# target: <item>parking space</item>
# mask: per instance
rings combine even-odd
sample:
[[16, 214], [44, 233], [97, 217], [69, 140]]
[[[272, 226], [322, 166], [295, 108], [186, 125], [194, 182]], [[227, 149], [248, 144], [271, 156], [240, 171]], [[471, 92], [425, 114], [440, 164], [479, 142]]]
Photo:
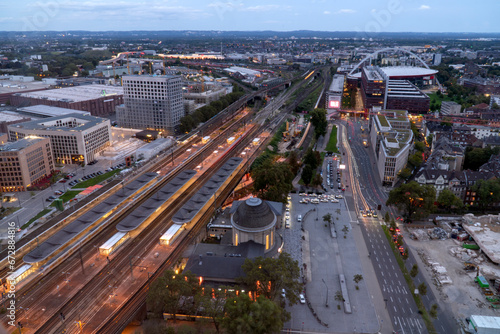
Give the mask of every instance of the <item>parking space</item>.
[[[363, 281], [355, 284], [353, 280], [354, 275], [364, 274], [352, 233], [351, 219], [348, 213], [343, 196], [337, 189], [336, 193], [329, 193], [320, 195], [308, 194], [291, 194], [290, 208], [290, 228], [283, 227], [284, 251], [290, 253], [293, 258], [298, 261], [303, 274], [307, 279], [304, 295], [307, 302], [286, 307], [292, 316], [290, 321], [285, 324], [285, 329], [320, 332], [357, 332], [377, 332], [379, 325], [367, 288]], [[345, 274], [347, 287], [353, 310], [353, 314], [346, 314], [342, 303], [335, 300], [335, 294], [341, 290], [339, 279], [339, 273]], [[331, 236], [329, 224], [322, 219], [328, 212], [331, 216], [336, 234], [336, 239]], [[329, 326], [322, 325], [320, 321]], [[339, 310], [337, 305], [342, 306]]]

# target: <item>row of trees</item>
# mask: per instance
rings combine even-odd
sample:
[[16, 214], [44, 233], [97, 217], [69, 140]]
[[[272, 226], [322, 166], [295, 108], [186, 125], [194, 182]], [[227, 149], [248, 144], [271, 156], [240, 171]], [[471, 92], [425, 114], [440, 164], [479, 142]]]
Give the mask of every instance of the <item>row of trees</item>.
[[326, 109], [320, 108], [315, 108], [310, 114], [311, 116], [310, 121], [313, 126], [314, 126], [314, 131], [315, 137], [317, 140], [320, 136], [324, 136], [326, 134], [327, 126], [328, 128], [328, 123], [326, 117], [326, 113], [327, 115]]
[[320, 174], [315, 172], [321, 164], [322, 160], [321, 156], [319, 152], [309, 148], [303, 159], [302, 179], [305, 185], [310, 186], [308, 185], [319, 186], [322, 182], [322, 178]]
[[202, 287], [199, 280], [192, 273], [188, 272], [177, 274], [172, 270], [168, 270], [152, 284], [147, 297], [147, 305], [149, 310], [154, 317], [162, 319], [164, 313], [170, 313], [175, 321], [177, 315], [181, 314], [204, 316], [210, 318], [213, 322], [218, 334], [222, 328], [228, 333], [271, 333], [278, 332], [282, 329], [284, 322], [289, 321], [290, 315], [281, 304], [281, 290], [286, 288], [286, 297], [290, 305], [296, 304], [303, 285], [299, 284], [300, 272], [298, 262], [293, 260], [288, 253], [281, 253], [278, 258], [265, 258], [259, 257], [253, 260], [246, 259], [242, 268], [245, 275], [237, 279], [239, 286], [235, 287], [222, 286], [218, 288]]
[[242, 97], [244, 93], [240, 87], [236, 85], [233, 85], [233, 92], [225, 96], [216, 101], [211, 102], [210, 104], [202, 107], [196, 110], [191, 114], [185, 116], [180, 119], [180, 130], [185, 133], [189, 133], [192, 129], [196, 128], [199, 124], [207, 121], [211, 118], [230, 105], [235, 102]]

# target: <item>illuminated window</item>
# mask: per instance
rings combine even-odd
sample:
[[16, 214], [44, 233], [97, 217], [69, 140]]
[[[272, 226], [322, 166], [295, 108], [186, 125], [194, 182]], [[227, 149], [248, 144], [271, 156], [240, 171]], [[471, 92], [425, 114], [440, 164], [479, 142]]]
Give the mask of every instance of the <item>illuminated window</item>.
[[269, 235], [266, 235], [266, 250], [270, 249], [269, 248]]
[[238, 246], [238, 233], [236, 233], [235, 236], [235, 242], [234, 246]]

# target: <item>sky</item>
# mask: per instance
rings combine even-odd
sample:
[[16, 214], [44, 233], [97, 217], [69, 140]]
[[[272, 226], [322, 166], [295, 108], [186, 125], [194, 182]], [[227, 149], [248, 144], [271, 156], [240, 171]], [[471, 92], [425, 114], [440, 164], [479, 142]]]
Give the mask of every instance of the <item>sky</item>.
[[1, 0], [0, 5], [0, 31], [42, 31], [53, 30], [57, 31], [78, 30], [103, 31], [158, 30], [207, 30], [240, 31], [270, 30], [281, 31], [305, 30], [328, 31], [392, 32], [500, 32], [500, 0], [494, 0], [355, 0], [290, 0], [286, 1], [236, 0], [57, 0], [25, 0], [11, 1]]

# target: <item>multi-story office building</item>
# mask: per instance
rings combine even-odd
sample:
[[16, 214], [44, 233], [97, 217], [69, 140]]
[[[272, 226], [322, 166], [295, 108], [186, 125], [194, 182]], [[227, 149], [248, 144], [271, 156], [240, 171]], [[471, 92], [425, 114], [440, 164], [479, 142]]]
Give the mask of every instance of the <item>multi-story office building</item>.
[[16, 124], [8, 127], [10, 140], [15, 141], [30, 136], [49, 137], [52, 145], [54, 161], [58, 163], [69, 164], [75, 163], [82, 164], [87, 164], [95, 159], [98, 153], [106, 147], [110, 145], [111, 137], [110, 120], [97, 117], [79, 114], [74, 113], [62, 116], [51, 117], [39, 120]]
[[54, 165], [50, 141], [48, 138], [30, 136], [15, 142], [8, 143], [0, 147], [0, 185], [2, 192], [6, 192], [25, 191], [31, 185], [43, 178], [50, 175], [54, 170]]
[[368, 109], [374, 107], [378, 107], [383, 108], [385, 102], [386, 84], [388, 79], [384, 72], [378, 67], [374, 66], [367, 66], [363, 68], [361, 75], [361, 91], [364, 108]]
[[460, 114], [461, 110], [461, 105], [455, 102], [451, 101], [443, 101], [441, 105], [440, 114], [445, 115], [455, 115]]
[[332, 111], [339, 110], [342, 106], [342, 97], [344, 89], [344, 75], [339, 74], [335, 74], [332, 79], [332, 82], [327, 92], [327, 104], [326, 109]]
[[406, 110], [410, 113], [428, 113], [430, 105], [430, 100], [429, 96], [422, 92], [415, 86], [407, 80], [389, 80], [387, 85], [386, 98], [384, 109], [393, 110]]
[[123, 76], [124, 100], [124, 105], [117, 107], [116, 111], [117, 115], [117, 122], [120, 127], [149, 130], [154, 130], [164, 132], [170, 134], [174, 133], [180, 123], [180, 119], [184, 116], [184, 112], [182, 92], [182, 84], [180, 76], [159, 76], [133, 75], [133, 76]]
[[371, 145], [374, 151], [377, 163], [378, 172], [383, 185], [393, 186], [397, 180], [397, 175], [407, 164], [409, 152], [413, 143], [413, 136], [407, 111], [393, 110], [384, 110], [370, 117], [370, 133]]

